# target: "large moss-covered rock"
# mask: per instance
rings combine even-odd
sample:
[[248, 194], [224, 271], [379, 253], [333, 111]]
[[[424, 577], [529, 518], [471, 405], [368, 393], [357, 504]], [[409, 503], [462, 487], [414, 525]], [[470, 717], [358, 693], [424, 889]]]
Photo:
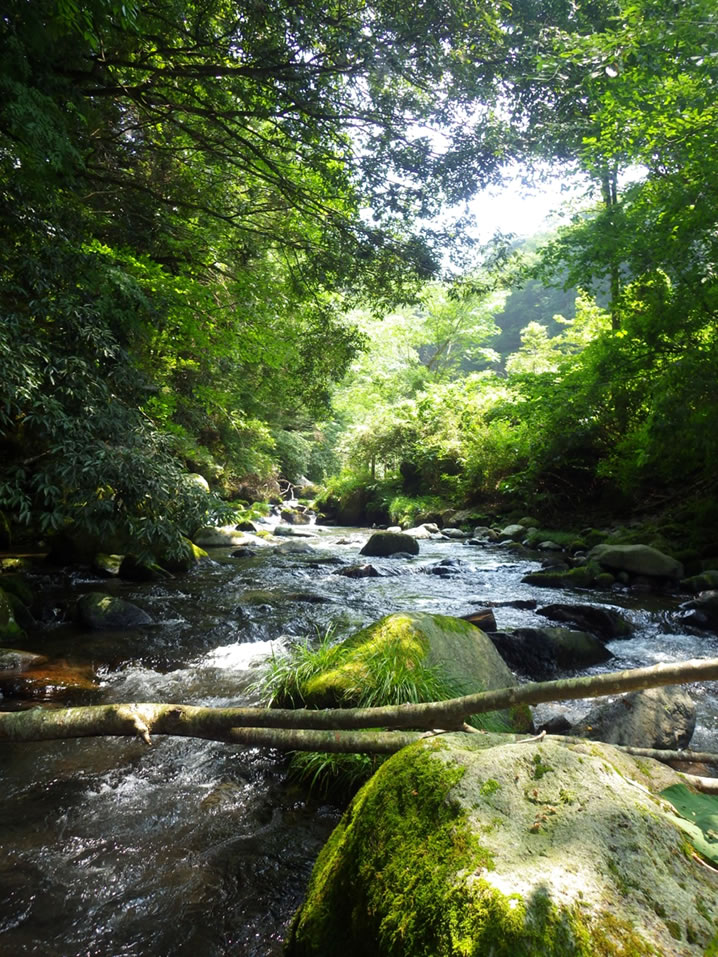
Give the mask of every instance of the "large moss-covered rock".
[[[326, 669], [306, 681], [301, 690], [303, 700], [310, 707], [331, 707], [356, 705], [364, 699], [368, 686], [374, 683], [379, 689], [389, 671], [411, 670], [421, 664], [438, 670], [452, 694], [458, 695], [515, 686], [516, 680], [486, 635], [471, 623], [456, 618], [419, 612], [389, 615], [350, 637], [337, 646], [334, 655], [328, 658]], [[533, 725], [527, 707], [521, 707], [482, 717], [488, 726], [527, 730]]]
[[530, 573], [521, 578], [522, 582], [540, 587], [557, 588], [585, 588], [609, 586], [614, 579], [602, 580], [602, 574], [601, 567], [592, 561], [574, 568], [543, 571]]
[[412, 745], [389, 759], [359, 792], [318, 858], [304, 905], [296, 915], [287, 944], [286, 957], [412, 957], [626, 957], [714, 954], [718, 941], [718, 881], [714, 872], [694, 861], [686, 837], [654, 792], [679, 782], [678, 775], [655, 762], [634, 760], [609, 745], [581, 742], [569, 746], [557, 742], [496, 744], [491, 736], [453, 735]]
[[602, 544], [594, 547], [588, 555], [591, 560], [597, 562], [603, 567], [613, 571], [624, 571], [631, 574], [653, 578], [668, 579], [677, 581], [683, 577], [683, 567], [678, 561], [650, 546], [641, 544], [625, 545]]
[[411, 555], [419, 554], [419, 545], [417, 540], [411, 536], [400, 532], [380, 531], [373, 533], [359, 553], [369, 557], [386, 557], [400, 553], [407, 553]]
[[130, 602], [120, 598], [98, 592], [92, 592], [82, 596], [77, 603], [77, 617], [79, 622], [90, 629], [96, 630], [119, 629], [138, 627], [154, 623], [152, 618], [142, 609]]

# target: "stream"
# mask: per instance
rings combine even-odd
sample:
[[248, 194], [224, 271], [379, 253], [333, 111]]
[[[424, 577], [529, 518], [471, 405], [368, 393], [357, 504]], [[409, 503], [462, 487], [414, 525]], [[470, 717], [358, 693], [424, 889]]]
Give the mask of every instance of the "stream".
[[[176, 957], [180, 955], [263, 957], [280, 954], [288, 922], [302, 898], [315, 857], [338, 820], [340, 809], [308, 796], [286, 777], [287, 758], [277, 753], [183, 738], [157, 738], [149, 749], [141, 740], [103, 738], [0, 746], [0, 818], [5, 852], [0, 859], [0, 954], [51, 957]], [[718, 636], [683, 632], [670, 619], [679, 599], [620, 590], [580, 592], [523, 585], [520, 578], [540, 563], [517, 558], [500, 546], [476, 546], [449, 540], [420, 542], [420, 554], [412, 559], [370, 559], [383, 577], [356, 580], [333, 574], [339, 567], [365, 561], [357, 555], [369, 531], [311, 527], [312, 538], [288, 537], [280, 547], [260, 549], [251, 557], [232, 557], [232, 548], [211, 549], [211, 557], [188, 574], [163, 583], [137, 584], [72, 572], [34, 575], [33, 583], [48, 607], [46, 626], [23, 646], [94, 672], [102, 686], [96, 702], [159, 701], [218, 706], [257, 704], [255, 682], [261, 660], [293, 637], [324, 635], [330, 627], [339, 638], [391, 612], [411, 609], [460, 616], [492, 602], [499, 629], [552, 624], [534, 611], [499, 605], [516, 599], [609, 605], [623, 611], [636, 626], [633, 637], [608, 644], [616, 657], [592, 672], [718, 655]], [[88, 632], [66, 622], [76, 596], [92, 590], [117, 594], [145, 608], [157, 624], [124, 632]], [[718, 683], [692, 687], [699, 718], [691, 748], [718, 749]], [[561, 712], [574, 719], [592, 706], [586, 701], [541, 707], [539, 719]], [[444, 576], [426, 570], [445, 558], [461, 560]]]

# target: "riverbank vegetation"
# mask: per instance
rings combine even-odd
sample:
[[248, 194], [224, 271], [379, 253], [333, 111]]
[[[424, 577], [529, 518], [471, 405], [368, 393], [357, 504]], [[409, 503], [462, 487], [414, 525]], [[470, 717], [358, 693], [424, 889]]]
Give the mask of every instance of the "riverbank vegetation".
[[[529, 0], [503, 4], [322, 5], [98, 1], [81, 5], [42, 0], [31, 5], [11, 2], [0, 24], [1, 253], [0, 535], [6, 545], [72, 528], [153, 549], [180, 549], [181, 535], [228, 514], [222, 501], [276, 496], [279, 478], [330, 481], [324, 504], [361, 499], [361, 520], [400, 523], [449, 506], [484, 512], [626, 516], [653, 510], [700, 553], [715, 550], [718, 381], [717, 195], [715, 10], [709, 0], [552, 4], [549, 12]], [[505, 238], [477, 251], [463, 215], [465, 202], [517, 162], [536, 183], [548, 166], [584, 177], [587, 202], [572, 222], [527, 248]], [[206, 476], [212, 495], [188, 475]]]

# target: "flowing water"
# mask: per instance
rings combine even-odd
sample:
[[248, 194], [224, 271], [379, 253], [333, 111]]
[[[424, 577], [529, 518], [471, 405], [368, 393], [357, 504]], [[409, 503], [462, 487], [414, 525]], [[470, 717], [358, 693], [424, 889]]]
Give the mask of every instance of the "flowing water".
[[[340, 809], [310, 798], [286, 777], [287, 758], [277, 753], [191, 739], [157, 738], [150, 748], [136, 740], [102, 738], [18, 745], [0, 744], [0, 815], [4, 852], [0, 860], [0, 954], [52, 957], [174, 957], [180, 955], [263, 957], [280, 954], [288, 921], [301, 900], [314, 859], [338, 819]], [[371, 559], [383, 577], [356, 580], [333, 574], [339, 566], [355, 563], [368, 533], [359, 530], [313, 529], [314, 537], [289, 539], [277, 549], [264, 548], [252, 557], [232, 558], [232, 549], [219, 549], [189, 574], [161, 584], [138, 585], [75, 575], [38, 577], [35, 583], [46, 603], [46, 627], [26, 642], [27, 647], [79, 667], [91, 667], [102, 683], [97, 702], [160, 701], [235, 707], [258, 701], [253, 686], [262, 659], [295, 637], [322, 635], [331, 627], [339, 637], [390, 612], [413, 609], [461, 616], [486, 604], [526, 599], [607, 604], [622, 609], [636, 626], [634, 637], [609, 644], [616, 658], [596, 671], [718, 655], [718, 637], [685, 633], [670, 623], [675, 600], [613, 592], [542, 591], [519, 581], [539, 563], [516, 559], [502, 547], [478, 547], [450, 541], [421, 541], [421, 555], [411, 559]], [[89, 633], [66, 623], [73, 600], [88, 590], [109, 591], [142, 605], [157, 624], [127, 632]], [[718, 749], [718, 684], [692, 688], [698, 704], [698, 724], [692, 747]], [[533, 611], [500, 605], [494, 609], [499, 629], [549, 623]], [[591, 707], [586, 701], [552, 706], [572, 719]], [[455, 562], [439, 574], [430, 569], [445, 558]]]

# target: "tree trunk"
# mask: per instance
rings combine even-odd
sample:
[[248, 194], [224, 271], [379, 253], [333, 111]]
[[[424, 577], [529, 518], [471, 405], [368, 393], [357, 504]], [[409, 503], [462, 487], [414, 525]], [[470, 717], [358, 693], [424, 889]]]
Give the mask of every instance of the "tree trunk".
[[310, 710], [305, 709], [236, 708], [216, 709], [179, 704], [131, 703], [78, 707], [47, 711], [37, 709], [21, 712], [0, 713], [0, 740], [32, 741], [107, 735], [138, 735], [149, 742], [151, 734], [187, 736], [226, 741], [236, 740], [231, 729], [250, 728], [314, 729], [328, 731], [385, 728], [461, 730], [467, 717], [516, 706], [582, 698], [590, 698], [659, 686], [718, 679], [718, 659], [702, 659], [585, 677], [528, 684], [436, 702], [368, 708]]

